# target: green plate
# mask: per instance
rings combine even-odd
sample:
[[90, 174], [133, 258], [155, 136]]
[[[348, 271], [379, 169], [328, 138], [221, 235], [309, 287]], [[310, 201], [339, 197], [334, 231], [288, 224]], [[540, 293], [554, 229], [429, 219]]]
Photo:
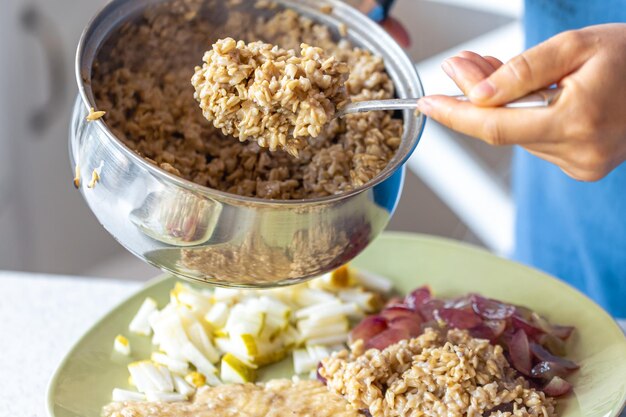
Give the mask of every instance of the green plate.
[[[445, 239], [416, 235], [387, 233], [375, 241], [353, 264], [388, 277], [393, 280], [398, 290], [405, 292], [424, 284], [429, 284], [437, 296], [446, 297], [475, 292], [510, 302], [527, 306], [546, 316], [555, 323], [574, 325], [577, 330], [568, 343], [568, 355], [582, 366], [570, 379], [574, 387], [574, 395], [560, 401], [558, 411], [561, 417], [613, 417], [618, 415], [626, 400], [626, 338], [618, 326], [607, 313], [582, 294], [561, 282], [533, 269], [497, 257], [477, 248]], [[60, 365], [50, 383], [48, 393], [48, 410], [51, 417], [98, 417], [101, 409], [110, 399], [113, 387], [128, 387], [126, 364], [137, 358], [148, 357], [151, 347], [148, 338], [130, 335], [126, 328], [145, 297], [152, 296], [162, 305], [167, 302], [169, 291], [175, 283], [175, 278], [163, 277], [154, 281], [115, 308], [91, 328], [74, 347]], [[115, 335], [122, 333], [128, 336], [133, 350], [134, 359], [112, 355], [112, 346]], [[288, 360], [267, 369], [263, 377], [289, 376], [292, 371]]]

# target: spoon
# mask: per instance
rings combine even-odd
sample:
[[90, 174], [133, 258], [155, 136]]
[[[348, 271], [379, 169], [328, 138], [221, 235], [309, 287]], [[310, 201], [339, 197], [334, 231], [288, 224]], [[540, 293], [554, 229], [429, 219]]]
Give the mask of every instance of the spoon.
[[[407, 98], [405, 99], [396, 99], [374, 100], [356, 102], [345, 105], [342, 109], [338, 111], [335, 117], [339, 118], [345, 115], [370, 111], [391, 110], [417, 110], [418, 98]], [[508, 103], [502, 106], [508, 108], [535, 108], [546, 107], [556, 100], [561, 91], [561, 88], [549, 88], [547, 89], [539, 90], [521, 98]], [[467, 97], [463, 95], [453, 96], [460, 101], [470, 101]]]

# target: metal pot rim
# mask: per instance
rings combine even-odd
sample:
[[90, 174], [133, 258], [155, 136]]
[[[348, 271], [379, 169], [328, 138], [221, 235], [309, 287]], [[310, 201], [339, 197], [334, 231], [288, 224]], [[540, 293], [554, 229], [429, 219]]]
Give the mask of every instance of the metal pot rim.
[[[110, 142], [120, 151], [157, 177], [164, 179], [190, 191], [206, 195], [213, 195], [223, 200], [258, 206], [286, 206], [321, 205], [343, 200], [366, 191], [387, 179], [408, 160], [420, 140], [425, 124], [426, 119], [423, 114], [407, 119], [407, 114], [413, 113], [405, 109], [402, 142], [407, 140], [411, 143], [400, 156], [399, 149], [384, 169], [373, 179], [364, 185], [344, 193], [308, 199], [272, 200], [255, 197], [242, 196], [201, 185], [170, 173], [149, 162], [121, 142], [101, 119], [93, 121], [96, 127], [103, 131]], [[400, 66], [410, 68], [408, 75], [414, 78], [417, 98], [424, 95], [423, 87], [417, 70], [408, 56], [386, 31], [357, 10], [340, 0], [325, 0], [333, 9], [333, 14], [338, 10], [347, 17], [340, 22], [347, 24], [350, 30], [361, 27], [388, 45], [397, 60], [393, 60]], [[75, 60], [75, 74], [81, 100], [87, 108], [96, 108], [91, 91], [91, 71], [83, 77], [83, 67], [87, 43], [93, 30], [107, 14], [111, 13], [127, 0], [112, 0], [100, 9], [91, 19], [81, 34], [78, 45]], [[333, 19], [318, 10], [320, 5], [316, 0], [295, 0], [298, 5], [310, 14], [318, 15], [321, 21]], [[392, 73], [390, 73], [397, 94], [402, 98], [406, 97], [406, 86], [398, 85]], [[294, 6], [293, 1], [285, 0], [275, 1], [290, 6]], [[317, 6], [315, 10], [305, 7], [306, 3], [311, 3]], [[94, 58], [102, 44], [98, 44], [96, 50], [93, 54]], [[386, 63], [386, 70], [390, 66]]]

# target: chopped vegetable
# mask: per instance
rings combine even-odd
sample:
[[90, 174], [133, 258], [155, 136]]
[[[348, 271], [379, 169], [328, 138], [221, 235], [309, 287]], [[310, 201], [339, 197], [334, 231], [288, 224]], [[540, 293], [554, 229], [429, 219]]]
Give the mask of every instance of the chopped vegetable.
[[188, 383], [184, 378], [179, 375], [174, 375], [173, 380], [176, 391], [181, 394], [188, 398], [190, 396], [195, 393], [195, 387]]
[[410, 337], [409, 331], [407, 329], [395, 328], [390, 328], [375, 336], [366, 343], [366, 348], [368, 349], [372, 348], [382, 350], [386, 347], [393, 344], [397, 343], [402, 340], [407, 339]]
[[352, 343], [357, 340], [360, 339], [367, 341], [388, 328], [387, 320], [380, 316], [376, 315], [372, 315], [365, 318], [351, 331], [350, 336], [350, 342]]
[[131, 321], [129, 325], [129, 330], [134, 333], [147, 336], [151, 334], [151, 329], [150, 325], [149, 320], [150, 315], [157, 310], [157, 304], [155, 300], [149, 297], [145, 299], [134, 318]]
[[128, 339], [122, 335], [118, 335], [115, 337], [114, 344], [114, 350], [119, 353], [126, 356], [129, 356], [131, 352], [130, 345]]
[[256, 377], [255, 369], [250, 367], [244, 362], [239, 359], [234, 355], [230, 353], [223, 356], [221, 363], [221, 370], [220, 375], [223, 382], [228, 383], [245, 383], [254, 381]]
[[192, 372], [185, 376], [185, 381], [197, 388], [206, 384], [206, 377], [202, 374], [198, 372]]
[[384, 318], [389, 321], [400, 317], [413, 318], [418, 317], [417, 313], [411, 309], [407, 307], [397, 305], [399, 306], [392, 306], [385, 309], [379, 314]]
[[532, 365], [529, 344], [527, 334], [519, 328], [513, 335], [508, 344], [509, 353], [512, 365], [520, 372], [525, 375], [530, 375], [531, 367]]
[[405, 297], [404, 301], [408, 307], [416, 311], [419, 311], [419, 307], [423, 306], [427, 301], [431, 300], [432, 296], [432, 293], [430, 288], [426, 286], [418, 288], [410, 293], [407, 297]]
[[[294, 367], [299, 375], [315, 374], [317, 363], [335, 350], [344, 349], [351, 323], [382, 306], [379, 294], [369, 291], [361, 281], [366, 282], [368, 287], [391, 289], [391, 283], [381, 277], [366, 274], [362, 280], [357, 279], [357, 271], [345, 266], [313, 281], [289, 287], [267, 290], [245, 290], [220, 288], [201, 290], [180, 282], [171, 289], [169, 303], [159, 310], [154, 299], [146, 298], [128, 327], [131, 332], [146, 336], [153, 334], [152, 342], [159, 351], [153, 352], [149, 361], [134, 362], [128, 368], [134, 385], [140, 393], [137, 398], [159, 399], [163, 401], [176, 401], [180, 398], [188, 398], [198, 388], [205, 385], [216, 385], [226, 382], [251, 382], [255, 380], [257, 368], [281, 360], [293, 352]], [[125, 398], [122, 392], [118, 398]]]
[[151, 360], [155, 363], [162, 365], [168, 368], [172, 372], [179, 374], [186, 374], [189, 368], [188, 363], [185, 361], [176, 359], [169, 356], [163, 353], [157, 352], [153, 352], [151, 356]]
[[135, 391], [126, 390], [118, 388], [114, 388], [112, 392], [112, 397], [113, 401], [144, 401], [147, 397], [143, 394]]
[[362, 338], [366, 348], [382, 349], [403, 339], [420, 335], [427, 327], [444, 330], [451, 328], [466, 329], [473, 337], [485, 339], [504, 348], [513, 367], [522, 374], [531, 378], [538, 384], [544, 384], [552, 393], [567, 392], [572, 388], [562, 379], [579, 367], [576, 363], [563, 357], [565, 353], [565, 342], [573, 332], [573, 327], [551, 324], [544, 318], [527, 308], [510, 304], [476, 294], [472, 294], [448, 300], [435, 299], [429, 287], [425, 286], [416, 289], [403, 298], [397, 297], [391, 298], [384, 309], [377, 314], [364, 318], [350, 333], [351, 343]]
[[506, 304], [493, 299], [485, 298], [474, 294], [472, 304], [473, 311], [484, 319], [491, 320], [503, 320], [512, 316], [515, 311], [515, 307], [509, 304]]
[[572, 386], [565, 380], [557, 376], [555, 376], [542, 390], [548, 395], [557, 397], [564, 395], [568, 393], [572, 390]]
[[319, 362], [316, 358], [309, 354], [309, 351], [306, 349], [297, 349], [293, 351], [293, 362], [294, 370], [296, 374], [304, 374], [312, 370], [316, 369]]
[[386, 278], [366, 270], [358, 270], [355, 275], [355, 279], [362, 284], [365, 288], [381, 293], [389, 293], [393, 288], [393, 284], [390, 280]]
[[422, 319], [418, 316], [414, 316], [412, 317], [397, 317], [389, 321], [389, 327], [392, 329], [405, 329], [408, 331], [410, 338], [419, 336], [422, 332]]
[[155, 402], [172, 402], [183, 401], [187, 399], [185, 395], [178, 393], [164, 392], [153, 391], [146, 393], [147, 400]]
[[467, 309], [447, 308], [438, 309], [438, 314], [439, 318], [452, 327], [460, 329], [470, 329], [482, 323], [481, 318], [472, 311]]

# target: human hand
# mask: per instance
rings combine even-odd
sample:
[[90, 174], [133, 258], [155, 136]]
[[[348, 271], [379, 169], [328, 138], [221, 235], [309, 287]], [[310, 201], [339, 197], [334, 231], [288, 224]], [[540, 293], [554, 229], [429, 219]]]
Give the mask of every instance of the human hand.
[[[505, 64], [492, 57], [485, 57], [469, 52], [464, 52], [445, 61], [442, 67], [472, 102], [462, 102], [448, 96], [428, 96], [420, 100], [419, 107], [424, 114], [457, 131], [479, 138], [492, 145], [520, 145], [537, 156], [559, 166], [565, 173], [578, 180], [593, 181], [601, 179], [626, 160], [626, 24], [606, 24], [560, 34], [514, 58]], [[557, 82], [563, 89], [558, 99], [550, 107], [535, 109], [515, 109], [495, 107]]]
[[[408, 48], [410, 45], [410, 38], [408, 32], [398, 20], [390, 16], [388, 16], [378, 23], [398, 42], [398, 44], [404, 48]], [[364, 13], [367, 14], [377, 6], [376, 0], [362, 0], [359, 5], [359, 10]]]

